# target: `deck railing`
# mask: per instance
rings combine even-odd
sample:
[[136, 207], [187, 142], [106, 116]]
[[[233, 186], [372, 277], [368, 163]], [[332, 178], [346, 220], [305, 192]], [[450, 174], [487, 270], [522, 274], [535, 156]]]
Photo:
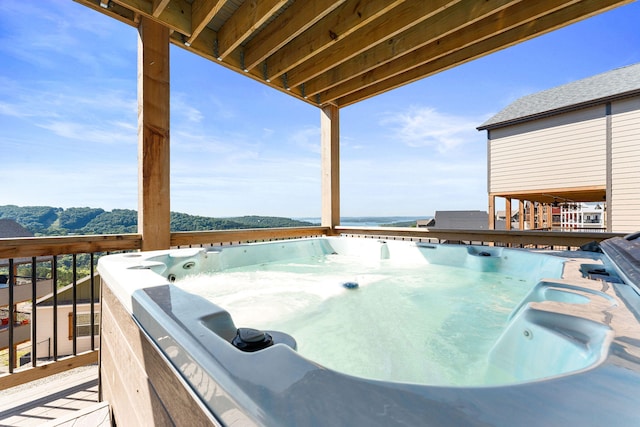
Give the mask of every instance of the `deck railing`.
[[[6, 323], [0, 326], [0, 349], [6, 358], [6, 363], [0, 367], [3, 372], [0, 376], [0, 390], [98, 361], [98, 339], [94, 332], [95, 307], [99, 297], [96, 293], [97, 285], [95, 271], [96, 260], [101, 254], [118, 251], [138, 250], [141, 246], [141, 235], [125, 235], [75, 236], [31, 238], [0, 239], [0, 271], [8, 280], [7, 286], [0, 288], [0, 307], [6, 307]], [[87, 349], [78, 348], [78, 315], [80, 306], [86, 307], [90, 321], [90, 340]], [[88, 258], [84, 278], [79, 275], [78, 256]], [[79, 296], [77, 286], [83, 281], [89, 281], [89, 295]], [[28, 362], [21, 363], [18, 356], [19, 345], [26, 346], [25, 351], [29, 353]], [[71, 342], [70, 349], [59, 348], [59, 342], [67, 339]], [[50, 336], [45, 339], [38, 340], [38, 335], [46, 327]], [[20, 320], [17, 315], [21, 306], [27, 307]], [[43, 307], [42, 319], [38, 314], [40, 310], [35, 307]], [[64, 278], [61, 274], [63, 269], [68, 273]], [[68, 318], [63, 317], [62, 313], [69, 313]]]
[[[0, 380], [0, 390], [76, 367], [96, 362], [98, 358], [98, 337], [94, 337], [94, 304], [90, 303], [90, 324], [82, 326], [91, 331], [91, 345], [87, 350], [77, 349], [78, 304], [85, 302], [77, 293], [78, 285], [84, 280], [91, 281], [89, 286], [93, 291], [96, 278], [94, 268], [99, 256], [107, 253], [139, 250], [142, 246], [142, 236], [137, 234], [0, 239], [0, 274], [7, 273], [9, 285], [0, 291], [0, 308], [5, 307], [8, 320], [5, 325], [0, 325], [0, 343], [5, 333], [8, 361]], [[588, 232], [575, 233], [567, 232], [475, 230], [441, 230], [420, 228], [370, 227], [351, 227], [339, 226], [332, 229], [325, 227], [311, 227], [193, 232], [176, 232], [171, 234], [171, 247], [201, 247], [324, 235], [342, 235], [369, 238], [493, 245], [561, 250], [574, 249], [588, 243], [622, 235], [618, 233]], [[36, 302], [52, 308], [53, 338], [44, 340], [53, 344], [45, 351], [38, 351], [37, 331], [44, 327], [44, 320], [37, 317]], [[71, 308], [69, 312], [69, 339], [74, 342], [71, 350], [60, 350], [57, 345], [58, 335], [65, 331], [65, 318], [60, 319], [58, 313], [62, 291], [65, 295], [64, 304], [70, 299]], [[20, 367], [17, 356], [17, 344], [24, 339], [25, 330], [30, 343], [31, 360]], [[18, 303], [31, 303], [31, 318], [15, 324]], [[71, 257], [71, 278], [65, 281], [58, 277], [59, 261]], [[81, 256], [90, 258], [90, 267], [88, 277], [79, 277], [76, 259]], [[24, 265], [31, 275], [18, 274], [18, 265]], [[30, 283], [18, 285], [18, 277]], [[94, 302], [100, 297], [92, 294], [89, 299]], [[42, 285], [49, 292], [43, 296]], [[37, 269], [44, 264], [45, 272]]]

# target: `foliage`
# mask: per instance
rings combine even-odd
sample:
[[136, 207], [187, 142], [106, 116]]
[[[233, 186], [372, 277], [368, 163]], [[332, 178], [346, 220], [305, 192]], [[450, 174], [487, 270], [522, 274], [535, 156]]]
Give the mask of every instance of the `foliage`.
[[71, 230], [83, 228], [92, 220], [106, 211], [100, 208], [81, 207], [83, 208], [69, 208], [60, 212], [58, 216], [58, 227]]
[[409, 221], [395, 222], [388, 224], [382, 224], [379, 226], [386, 227], [417, 227], [417, 221], [413, 220], [415, 221]]
[[112, 234], [135, 233], [137, 232], [137, 211], [125, 209], [115, 209], [110, 212], [105, 212], [99, 215], [87, 223], [87, 225], [77, 231], [80, 234]]
[[242, 217], [235, 217], [233, 220], [242, 224], [244, 228], [278, 228], [287, 227], [308, 226], [312, 225], [311, 223], [287, 218], [279, 217], [250, 216], [244, 216]]
[[[14, 205], [0, 206], [0, 218], [8, 218], [13, 219], [34, 233], [45, 235], [57, 235], [78, 234], [82, 235], [97, 234], [120, 234], [137, 232], [137, 211], [126, 209], [114, 209], [110, 212], [100, 208], [83, 207], [66, 209], [49, 207], [19, 207]], [[280, 217], [248, 216], [225, 218], [217, 218], [191, 215], [183, 213], [171, 212], [171, 231], [197, 231], [260, 228], [270, 228], [311, 226], [311, 223]]]
[[58, 215], [62, 210], [61, 208], [57, 208], [45, 206], [34, 206], [20, 207], [13, 205], [6, 205], [4, 206], [0, 206], [0, 218], [4, 218], [13, 219], [21, 225], [35, 234], [41, 233], [45, 234], [51, 225], [58, 219]]
[[246, 228], [241, 224], [230, 219], [219, 219], [208, 217], [188, 215], [188, 214], [172, 212], [171, 215], [171, 231], [197, 231], [216, 230], [237, 229]]

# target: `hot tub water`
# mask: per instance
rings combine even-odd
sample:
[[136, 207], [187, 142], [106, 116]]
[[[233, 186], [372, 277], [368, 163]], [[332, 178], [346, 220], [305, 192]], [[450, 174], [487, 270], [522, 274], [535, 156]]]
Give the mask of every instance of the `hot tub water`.
[[[372, 263], [362, 258], [330, 254], [285, 262], [271, 262], [224, 270], [224, 274], [212, 273], [191, 275], [174, 283], [181, 288], [202, 296], [229, 311], [238, 326], [284, 331], [296, 338], [301, 355], [332, 369], [352, 375], [380, 380], [437, 385], [485, 385], [494, 382], [487, 375], [487, 354], [502, 332], [512, 310], [536, 283], [500, 273], [475, 271], [446, 265], [398, 263], [390, 259]], [[343, 283], [357, 283], [357, 289], [346, 289]]]

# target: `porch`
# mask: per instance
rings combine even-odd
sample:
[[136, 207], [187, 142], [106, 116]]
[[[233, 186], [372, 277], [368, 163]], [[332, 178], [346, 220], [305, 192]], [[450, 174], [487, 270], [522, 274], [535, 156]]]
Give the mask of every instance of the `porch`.
[[[412, 240], [427, 242], [457, 242], [501, 246], [566, 250], [619, 235], [614, 233], [564, 233], [537, 231], [512, 231], [436, 230], [409, 228], [340, 227], [340, 148], [339, 109], [418, 79], [625, 3], [627, 0], [610, 0], [596, 4], [592, 2], [542, 2], [534, 7], [506, 1], [473, 9], [472, 2], [443, 2], [429, 11], [423, 10], [421, 2], [392, 2], [374, 2], [364, 11], [358, 9], [359, 2], [314, 2], [313, 9], [302, 2], [290, 2], [289, 10], [276, 15], [278, 6], [288, 2], [268, 2], [271, 8], [250, 13], [250, 2], [241, 2], [243, 7], [231, 7], [232, 2], [166, 1], [115, 1], [77, 0], [82, 4], [139, 29], [140, 88], [139, 113], [139, 234], [0, 239], [0, 259], [8, 259], [9, 282], [5, 305], [12, 320], [16, 312], [16, 259], [31, 258], [31, 300], [34, 305], [39, 294], [36, 264], [47, 258], [52, 291], [53, 317], [52, 352], [45, 357], [39, 352], [36, 340], [30, 341], [30, 362], [22, 363], [18, 354], [18, 326], [11, 320], [7, 326], [7, 364], [0, 380], [0, 390], [28, 384], [35, 390], [45, 392], [41, 383], [31, 383], [63, 372], [94, 364], [101, 358], [99, 336], [85, 352], [78, 347], [78, 300], [75, 290], [80, 280], [74, 261], [72, 283], [60, 283], [57, 273], [57, 261], [63, 257], [90, 255], [90, 280], [95, 280], [95, 263], [103, 253], [164, 249], [171, 247], [202, 247], [326, 235], [347, 235], [365, 238]], [[170, 42], [211, 60], [320, 108], [321, 115], [322, 143], [322, 226], [301, 228], [170, 233], [169, 148], [169, 46]], [[58, 288], [68, 284], [74, 289], [70, 319], [57, 317]], [[398, 36], [411, 46], [399, 53], [393, 46], [385, 53], [387, 40]], [[306, 39], [313, 41], [323, 39], [323, 45], [297, 59], [292, 54], [303, 54]], [[58, 343], [67, 328], [73, 349], [67, 354]], [[324, 21], [327, 26], [335, 20], [343, 27], [341, 35], [313, 23]], [[266, 68], [266, 59], [279, 56], [278, 74], [268, 75], [274, 68]], [[258, 32], [279, 19], [288, 22], [281, 30]], [[373, 65], [366, 51], [376, 52], [388, 58]], [[43, 326], [36, 317], [31, 317], [31, 338]], [[374, 41], [364, 33], [380, 26], [380, 37]], [[336, 55], [345, 44], [359, 51]], [[337, 80], [323, 81], [331, 75], [341, 77]], [[97, 400], [106, 399], [99, 388]], [[432, 25], [440, 21], [443, 13], [445, 25]], [[91, 314], [90, 331], [96, 326]], [[337, 58], [337, 63], [327, 63], [329, 58]], [[32, 394], [34, 402], [39, 402], [38, 394]], [[220, 11], [225, 17], [214, 20]], [[321, 71], [313, 64], [323, 64]], [[26, 402], [13, 408], [19, 410]], [[225, 27], [220, 22], [234, 24]]]
[[[47, 361], [37, 356], [37, 342], [24, 343], [33, 357], [30, 362], [22, 364], [16, 355], [18, 348], [13, 330], [16, 326], [8, 324], [8, 365], [3, 367], [5, 373], [0, 378], [0, 398], [0, 419], [4, 425], [27, 426], [47, 422], [51, 425], [64, 425], [63, 421], [88, 416], [103, 419], [107, 406], [96, 404], [104, 399], [99, 384], [96, 363], [100, 360], [99, 343], [90, 351], [78, 352], [75, 345], [71, 354], [54, 352]], [[584, 244], [609, 238], [619, 235], [614, 233], [567, 233], [536, 231], [458, 230], [431, 230], [423, 228], [351, 227], [337, 227], [332, 230], [326, 227], [290, 228], [276, 229], [171, 233], [171, 247], [201, 247], [234, 245], [244, 243], [326, 235], [353, 236], [368, 239], [410, 240], [419, 242], [476, 244], [496, 246], [561, 250], [576, 249]], [[61, 256], [88, 254], [95, 260], [102, 254], [139, 250], [141, 246], [141, 236], [137, 234], [70, 237], [0, 239], [0, 259], [5, 258], [11, 263], [14, 257], [49, 258], [53, 261]], [[35, 317], [30, 324], [34, 335], [42, 325]], [[15, 286], [9, 286], [8, 295], [11, 300]], [[81, 278], [77, 276], [71, 286], [75, 287]], [[53, 269], [50, 273], [56, 283], [56, 273]], [[34, 278], [33, 292], [39, 292]], [[65, 323], [66, 319], [53, 320]], [[54, 322], [54, 331], [59, 328]], [[100, 337], [96, 337], [96, 343], [100, 342]], [[10, 281], [15, 280], [12, 273]]]
[[95, 363], [18, 386], [0, 391], [0, 424], [4, 426], [19, 426], [23, 427], [40, 425], [55, 426], [63, 426], [71, 420], [81, 421], [92, 426], [106, 426], [110, 425], [109, 411], [106, 403], [100, 403], [98, 397], [98, 367]]

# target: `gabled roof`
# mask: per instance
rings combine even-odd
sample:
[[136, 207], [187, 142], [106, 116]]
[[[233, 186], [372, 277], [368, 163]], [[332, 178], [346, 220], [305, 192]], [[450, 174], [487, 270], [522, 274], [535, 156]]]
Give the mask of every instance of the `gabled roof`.
[[221, 65], [316, 106], [331, 104], [340, 107], [346, 106], [578, 21], [627, 3], [632, 0], [545, 0], [529, 1], [507, 0], [482, 1], [472, 0], [251, 0], [75, 0], [84, 5], [135, 27], [141, 22], [141, 17], [155, 21], [170, 30], [172, 43]]
[[[445, 229], [452, 229], [477, 230], [488, 229], [488, 221], [489, 217], [487, 211], [473, 210], [466, 210], [462, 211], [435, 211], [435, 224], [432, 228]], [[496, 221], [496, 229], [504, 229], [505, 221]]]
[[492, 117], [479, 127], [478, 130], [489, 129], [509, 125], [571, 110], [604, 103], [617, 99], [633, 95], [640, 95], [640, 63], [620, 68], [523, 97], [517, 100]]
[[6, 238], [29, 237], [33, 237], [33, 233], [32, 233], [14, 220], [4, 218], [0, 220], [0, 238]]

